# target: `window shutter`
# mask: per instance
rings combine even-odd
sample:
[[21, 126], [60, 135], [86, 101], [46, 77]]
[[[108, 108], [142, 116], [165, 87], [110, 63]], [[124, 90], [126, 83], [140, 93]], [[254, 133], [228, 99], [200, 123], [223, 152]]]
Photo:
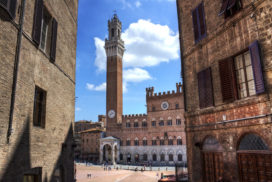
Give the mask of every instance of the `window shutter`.
[[203, 3], [201, 3], [198, 7], [199, 24], [200, 35], [201, 39], [204, 35], [205, 37], [206, 32], [205, 29], [206, 31], [205, 22], [204, 7]]
[[41, 29], [43, 14], [43, 0], [36, 0], [35, 5], [34, 22], [33, 26], [33, 30], [32, 37], [34, 42], [38, 45], [40, 44]]
[[193, 20], [193, 24], [194, 32], [195, 41], [196, 43], [199, 39], [199, 31], [198, 26], [198, 22], [197, 18], [198, 20], [197, 13], [197, 7], [192, 13]]
[[13, 20], [15, 18], [16, 12], [16, 8], [17, 0], [10, 0], [9, 12]]
[[219, 16], [223, 14], [223, 12], [224, 14], [228, 6], [229, 2], [229, 0], [223, 0], [220, 12], [219, 11]]
[[228, 7], [227, 9], [230, 9], [236, 4], [237, 0], [229, 0]]
[[16, 8], [17, 0], [0, 0], [0, 6], [4, 8], [9, 14], [9, 15], [13, 21], [14, 17], [15, 19], [16, 12]]
[[8, 6], [9, 0], [0, 0], [0, 5], [7, 10]]
[[205, 72], [205, 90], [206, 90], [205, 95], [206, 103], [205, 101], [206, 107], [213, 106], [214, 104], [213, 97], [213, 93], [212, 78], [211, 69], [210, 67], [206, 69]]
[[208, 68], [198, 73], [198, 80], [199, 98], [199, 107], [202, 108], [208, 107], [213, 105], [214, 104], [213, 97], [212, 77], [211, 74], [211, 68]]
[[52, 25], [52, 31], [51, 44], [50, 57], [51, 61], [55, 62], [53, 61], [55, 61], [56, 53], [56, 49], [57, 35], [57, 31], [58, 25], [57, 21], [53, 18]]
[[41, 123], [41, 127], [45, 128], [46, 113], [46, 97], [47, 93], [43, 91], [43, 95], [42, 106], [42, 112]]
[[221, 85], [221, 89], [223, 101], [233, 101], [233, 100], [237, 99], [237, 91], [235, 79], [235, 75], [234, 68], [233, 59], [231, 58], [227, 59], [226, 59], [219, 62], [219, 66]]
[[259, 46], [258, 41], [254, 41], [249, 47], [251, 58], [253, 71], [255, 83], [256, 93], [257, 94], [263, 93], [265, 90], [264, 81], [263, 79], [262, 68], [260, 56]]
[[197, 74], [198, 80], [198, 84], [199, 100], [199, 106], [200, 108], [204, 108], [205, 106], [205, 73], [206, 72], [202, 71]]

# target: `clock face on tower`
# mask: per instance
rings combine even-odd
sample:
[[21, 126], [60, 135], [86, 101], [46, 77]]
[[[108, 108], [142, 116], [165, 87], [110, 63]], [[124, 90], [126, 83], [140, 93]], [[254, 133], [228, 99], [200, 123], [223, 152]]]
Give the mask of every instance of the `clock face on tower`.
[[168, 102], [164, 101], [166, 102], [162, 102], [161, 104], [161, 108], [164, 110], [167, 110], [169, 106]]
[[111, 109], [111, 110], [108, 111], [108, 117], [110, 118], [114, 118], [115, 116], [115, 111]]

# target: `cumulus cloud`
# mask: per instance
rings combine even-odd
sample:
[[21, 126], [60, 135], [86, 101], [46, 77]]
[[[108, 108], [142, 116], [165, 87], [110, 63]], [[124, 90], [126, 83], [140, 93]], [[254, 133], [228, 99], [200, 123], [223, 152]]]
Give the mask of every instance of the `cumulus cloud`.
[[138, 22], [130, 24], [128, 29], [125, 30], [122, 37], [125, 42], [126, 51], [124, 55], [124, 66], [129, 67], [133, 67], [138, 66], [136, 67], [154, 66], [159, 64], [162, 62], [168, 62], [172, 59], [176, 59], [179, 57], [178, 50], [179, 50], [178, 33], [174, 33], [167, 25], [153, 24], [150, 20], [146, 20], [140, 19]]
[[140, 1], [136, 1], [135, 4], [135, 5], [137, 8], [141, 6], [141, 2]]
[[[130, 69], [124, 70], [123, 75], [123, 92], [126, 93], [128, 89], [127, 88], [128, 84], [134, 82], [143, 82], [141, 81], [152, 79], [152, 78], [149, 73], [145, 70], [140, 68], [132, 68], [134, 69]], [[105, 82], [101, 84], [97, 86], [96, 86], [93, 84], [87, 83], [86, 86], [87, 89], [93, 91], [105, 91], [106, 89], [106, 82]]]
[[96, 50], [95, 66], [98, 68], [98, 71], [105, 71], [106, 69], [106, 54], [104, 48], [104, 41], [100, 39], [97, 37], [94, 38], [94, 39]]
[[93, 84], [87, 83], [86, 86], [87, 89], [93, 91], [105, 91], [106, 89], [106, 82], [105, 82], [101, 84], [96, 86]]
[[[163, 62], [168, 62], [175, 59], [179, 58], [179, 37], [178, 33], [173, 32], [167, 25], [162, 25], [153, 23], [149, 20], [140, 19], [137, 22], [130, 24], [128, 28], [122, 33], [122, 38], [124, 41], [126, 50], [124, 54], [123, 61], [124, 70], [123, 74], [123, 78], [124, 92], [126, 92], [129, 82], [141, 82], [145, 80], [152, 79], [149, 73], [144, 68], [158, 65]], [[104, 48], [104, 41], [97, 37], [94, 38], [96, 48], [96, 52], [95, 65], [98, 71], [106, 71], [106, 54]], [[98, 88], [94, 85], [90, 84], [90, 90], [95, 90]]]
[[[167, 25], [153, 24], [150, 20], [146, 20], [140, 19], [138, 22], [130, 24], [128, 28], [124, 32], [122, 35], [122, 39], [124, 40], [126, 50], [124, 54], [123, 60], [123, 64], [125, 68], [130, 67], [144, 67], [155, 66], [163, 62], [168, 62], [171, 60], [179, 58], [179, 48], [178, 33], [174, 33]], [[104, 41], [95, 36], [96, 55], [95, 64], [99, 71], [106, 70], [106, 56], [104, 48]]]
[[123, 75], [124, 82], [141, 82], [145, 80], [151, 79], [151, 77], [149, 73], [145, 70], [140, 68], [132, 68], [134, 69], [130, 69], [124, 70]]

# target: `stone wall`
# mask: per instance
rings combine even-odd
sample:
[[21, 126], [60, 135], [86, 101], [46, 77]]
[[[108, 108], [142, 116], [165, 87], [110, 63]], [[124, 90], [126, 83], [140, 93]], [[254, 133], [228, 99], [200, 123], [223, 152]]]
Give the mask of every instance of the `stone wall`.
[[[38, 48], [35, 45], [32, 39], [33, 19], [35, 0], [26, 1], [22, 41], [22, 45], [20, 49], [20, 60], [18, 68], [18, 75], [12, 131], [9, 145], [6, 143], [11, 99], [10, 100], [12, 81], [14, 73], [13, 69], [17, 36], [17, 30], [14, 25], [18, 25], [19, 14], [22, 0], [18, 0], [16, 17], [13, 24], [9, 21], [2, 19], [2, 14], [0, 21], [1, 33], [0, 48], [1, 52], [0, 89], [1, 104], [0, 131], [0, 178], [4, 181], [22, 181], [23, 174], [34, 168], [38, 167], [42, 167], [42, 180], [48, 180], [53, 179], [55, 171], [59, 169], [60, 166], [67, 165], [65, 169], [65, 176], [67, 181], [73, 181], [73, 159], [72, 144], [74, 113], [75, 87], [76, 42], [77, 22], [77, 8], [78, 4], [77, 0], [68, 1], [66, 0], [56, 2], [54, 1], [44, 1], [44, 5], [52, 16], [57, 20], [58, 26], [56, 58], [54, 63], [50, 62], [49, 57]], [[35, 85], [47, 91], [45, 128], [42, 128], [33, 126], [33, 113]], [[21, 161], [19, 156], [24, 156], [25, 161]]]

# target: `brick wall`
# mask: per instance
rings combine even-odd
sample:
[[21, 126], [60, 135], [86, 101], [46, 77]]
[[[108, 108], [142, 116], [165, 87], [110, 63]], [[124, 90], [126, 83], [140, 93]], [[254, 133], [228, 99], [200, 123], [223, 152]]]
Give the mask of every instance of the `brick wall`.
[[[272, 136], [269, 130], [271, 130], [271, 120], [269, 115], [271, 114], [271, 70], [272, 54], [271, 50], [272, 44], [271, 38], [272, 26], [271, 22], [272, 2], [268, 0], [258, 0], [253, 2], [248, 0], [242, 0], [242, 9], [231, 17], [218, 16], [221, 6], [221, 1], [204, 0], [204, 6], [207, 37], [195, 44], [192, 17], [192, 10], [202, 1], [177, 0], [177, 7], [179, 20], [180, 42], [181, 47], [183, 68], [186, 106], [187, 110], [185, 114], [186, 124], [187, 149], [190, 180], [196, 182], [203, 181], [202, 151], [201, 146], [207, 136], [214, 136], [224, 148], [223, 157], [224, 155], [224, 179], [228, 181], [239, 181], [238, 166], [236, 159], [236, 151], [242, 136], [247, 133], [255, 133], [260, 136], [271, 148], [272, 142]], [[218, 62], [248, 48], [251, 43], [256, 40], [258, 40], [261, 50], [263, 69], [263, 73], [266, 89], [265, 93], [237, 100], [227, 103], [223, 101], [222, 96], [220, 76]], [[197, 73], [211, 66], [212, 74], [212, 79], [214, 106], [202, 109], [199, 108], [199, 99]], [[228, 123], [223, 123], [225, 119]]]

